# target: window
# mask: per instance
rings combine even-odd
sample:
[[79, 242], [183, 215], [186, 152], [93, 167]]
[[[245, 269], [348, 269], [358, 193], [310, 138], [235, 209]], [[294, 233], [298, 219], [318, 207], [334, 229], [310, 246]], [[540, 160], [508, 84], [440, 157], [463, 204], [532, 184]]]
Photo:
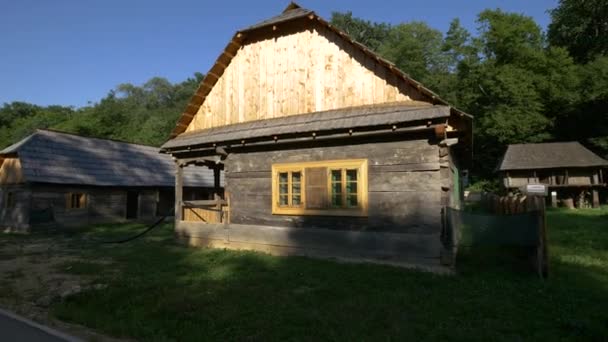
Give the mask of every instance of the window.
[[5, 198], [4, 207], [8, 209], [10, 208], [14, 208], [15, 206], [15, 193], [10, 191], [5, 194]]
[[278, 173], [278, 206], [284, 208], [299, 208], [302, 206], [301, 195], [302, 190], [301, 186], [302, 182], [302, 171], [285, 171]]
[[81, 209], [86, 207], [86, 195], [82, 193], [68, 193], [67, 196], [67, 209]]
[[367, 216], [367, 160], [341, 160], [339, 161], [307, 162], [303, 163], [275, 164], [272, 168], [272, 214], [302, 215]]

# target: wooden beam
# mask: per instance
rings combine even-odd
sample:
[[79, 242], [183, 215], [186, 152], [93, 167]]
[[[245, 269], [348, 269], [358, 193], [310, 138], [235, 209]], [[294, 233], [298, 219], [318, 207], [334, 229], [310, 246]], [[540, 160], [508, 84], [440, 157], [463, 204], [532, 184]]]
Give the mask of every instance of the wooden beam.
[[208, 168], [213, 168], [221, 162], [221, 158], [218, 156], [211, 156], [207, 157], [186, 158], [178, 160], [179, 165], [183, 167], [188, 165], [195, 164], [193, 165], [200, 164], [210, 167]]
[[176, 223], [182, 221], [182, 217], [183, 189], [183, 169], [181, 165], [176, 165], [175, 186], [175, 219]]
[[219, 167], [215, 167], [214, 169], [213, 167], [214, 181], [214, 191], [215, 195], [219, 197], [220, 193], [221, 186], [220, 183], [220, 177], [221, 171]]
[[221, 205], [227, 205], [226, 201], [219, 199], [219, 203], [217, 199], [213, 199], [215, 200], [198, 200], [184, 201], [183, 204], [184, 207], [193, 208], [201, 208], [210, 207], [210, 206], [214, 207], [218, 205], [218, 203]]

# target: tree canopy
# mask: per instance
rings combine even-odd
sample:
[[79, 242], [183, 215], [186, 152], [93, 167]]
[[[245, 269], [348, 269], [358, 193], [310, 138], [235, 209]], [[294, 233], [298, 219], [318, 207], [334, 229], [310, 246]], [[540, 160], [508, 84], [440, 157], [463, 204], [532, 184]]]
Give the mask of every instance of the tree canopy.
[[194, 76], [174, 85], [164, 78], [154, 77], [140, 86], [127, 83], [118, 85], [96, 104], [77, 109], [71, 107], [55, 106], [43, 107], [20, 102], [4, 104], [0, 109], [0, 147], [6, 146], [21, 139], [31, 133], [37, 128], [51, 128], [96, 137], [118, 139], [138, 143], [159, 146], [166, 140], [191, 96], [195, 91], [204, 75], [195, 72]]

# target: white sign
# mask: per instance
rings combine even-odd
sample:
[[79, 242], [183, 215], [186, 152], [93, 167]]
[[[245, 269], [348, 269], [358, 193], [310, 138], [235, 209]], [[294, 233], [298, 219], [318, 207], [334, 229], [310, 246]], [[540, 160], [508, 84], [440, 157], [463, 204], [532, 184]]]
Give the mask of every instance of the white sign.
[[526, 194], [533, 195], [541, 196], [545, 196], [548, 194], [548, 190], [546, 185], [542, 184], [527, 184], [525, 190]]

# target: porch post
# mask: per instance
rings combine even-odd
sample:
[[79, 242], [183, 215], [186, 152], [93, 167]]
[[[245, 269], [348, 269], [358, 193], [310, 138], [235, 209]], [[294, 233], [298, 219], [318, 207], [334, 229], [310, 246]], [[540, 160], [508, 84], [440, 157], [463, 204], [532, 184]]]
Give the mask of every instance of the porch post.
[[221, 185], [220, 187], [220, 169], [219, 165], [215, 165], [213, 168], [214, 180], [214, 194], [219, 197]]
[[593, 189], [592, 192], [592, 207], [595, 208], [599, 208], [600, 206], [600, 202], [598, 189]]
[[175, 221], [177, 222], [182, 221], [182, 214], [183, 192], [183, 166], [178, 163], [176, 164], [175, 181]]
[[217, 223], [221, 223], [222, 221], [222, 215], [221, 211], [222, 209], [220, 191], [220, 168], [219, 164], [217, 164], [213, 167], [214, 181], [214, 200], [216, 201], [217, 219]]

